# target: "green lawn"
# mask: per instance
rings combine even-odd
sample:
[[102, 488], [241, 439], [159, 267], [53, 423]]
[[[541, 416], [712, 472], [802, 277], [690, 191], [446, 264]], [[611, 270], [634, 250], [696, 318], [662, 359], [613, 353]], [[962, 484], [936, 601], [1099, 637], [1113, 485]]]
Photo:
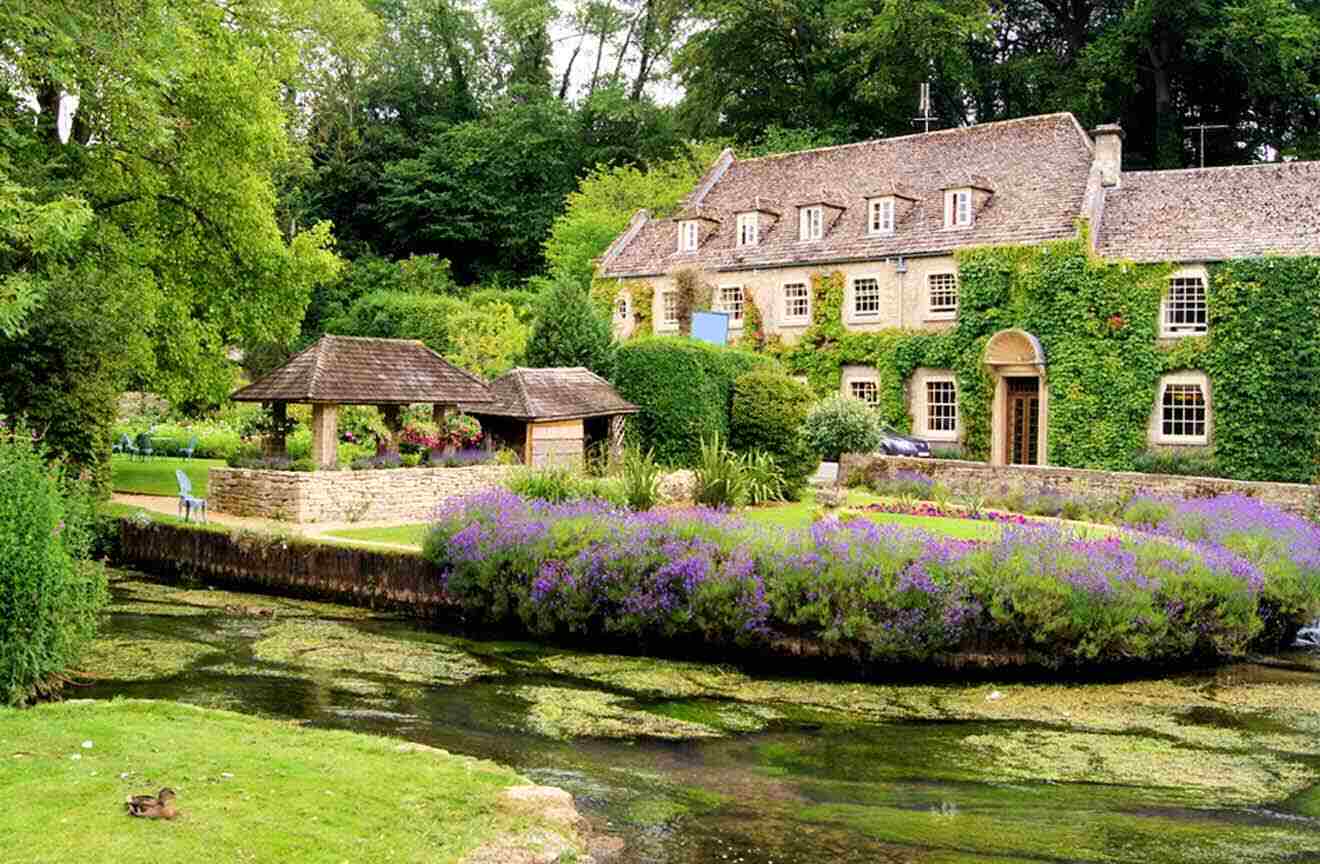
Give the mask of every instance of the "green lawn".
[[427, 523], [415, 523], [402, 525], [370, 528], [345, 529], [325, 533], [326, 537], [359, 541], [366, 541], [407, 545], [421, 547], [429, 527]]
[[[520, 836], [546, 827], [498, 805], [504, 788], [527, 783], [508, 768], [374, 736], [303, 728], [295, 724], [164, 702], [119, 701], [45, 704], [29, 710], [0, 709], [0, 786], [9, 805], [0, 809], [0, 836], [5, 837], [4, 860], [30, 862], [260, 861], [337, 862], [456, 862], [497, 837]], [[157, 791], [164, 785], [176, 789], [181, 816], [172, 822], [155, 822], [126, 816], [124, 796]]]
[[[993, 522], [944, 517], [929, 517], [868, 511], [864, 517], [881, 524], [894, 524], [915, 528], [960, 539], [989, 540], [998, 539], [1002, 533], [1002, 525]], [[808, 493], [803, 501], [747, 508], [741, 511], [741, 515], [751, 524], [772, 526], [791, 530], [808, 528], [818, 506]], [[849, 493], [848, 506], [859, 507], [882, 500], [865, 492], [854, 490]]]
[[178, 485], [175, 474], [176, 469], [182, 468], [192, 482], [194, 496], [206, 498], [208, 486], [208, 470], [213, 467], [224, 467], [224, 460], [208, 459], [154, 458], [144, 461], [133, 460], [126, 456], [114, 455], [112, 459], [112, 479], [113, 491], [121, 493], [164, 496], [178, 496]]

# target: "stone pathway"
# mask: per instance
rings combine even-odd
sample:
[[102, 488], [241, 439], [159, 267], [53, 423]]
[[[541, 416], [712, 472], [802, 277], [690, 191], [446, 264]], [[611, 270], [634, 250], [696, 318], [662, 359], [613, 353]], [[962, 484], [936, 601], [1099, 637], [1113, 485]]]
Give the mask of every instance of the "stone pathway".
[[[406, 521], [365, 521], [354, 523], [316, 523], [300, 524], [253, 517], [243, 517], [211, 511], [207, 514], [210, 522], [228, 527], [288, 534], [313, 539], [319, 538], [329, 542], [405, 551], [416, 551], [419, 547], [403, 544], [325, 536], [334, 531], [369, 528], [392, 527], [410, 523]], [[112, 502], [174, 517], [178, 515], [178, 498], [171, 496], [155, 496], [120, 493], [112, 495]]]

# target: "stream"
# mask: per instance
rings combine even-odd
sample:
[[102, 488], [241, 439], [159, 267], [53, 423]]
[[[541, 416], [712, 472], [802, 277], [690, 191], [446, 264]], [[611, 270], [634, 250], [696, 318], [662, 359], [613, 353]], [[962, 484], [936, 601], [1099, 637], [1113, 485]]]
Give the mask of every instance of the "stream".
[[624, 838], [626, 864], [792, 864], [884, 862], [1292, 862], [1320, 860], [1320, 656], [1300, 652], [1188, 675], [1113, 683], [862, 684], [767, 677], [717, 665], [577, 652], [532, 643], [463, 639], [350, 607], [163, 584], [122, 570], [112, 575], [113, 602], [85, 670], [97, 679], [78, 696], [164, 699], [405, 739], [509, 765], [536, 782], [567, 788], [598, 830]]

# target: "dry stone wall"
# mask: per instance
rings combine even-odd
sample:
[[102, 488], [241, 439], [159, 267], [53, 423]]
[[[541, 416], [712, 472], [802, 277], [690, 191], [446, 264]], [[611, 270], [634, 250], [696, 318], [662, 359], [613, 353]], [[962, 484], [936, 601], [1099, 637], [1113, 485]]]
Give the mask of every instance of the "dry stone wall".
[[1048, 466], [996, 465], [980, 462], [854, 454], [845, 454], [840, 461], [840, 481], [848, 482], [859, 474], [868, 478], [903, 470], [917, 472], [941, 482], [955, 494], [982, 490], [993, 491], [1002, 486], [1010, 488], [1017, 486], [1029, 491], [1047, 487], [1058, 492], [1083, 496], [1112, 497], [1144, 493], [1183, 498], [1201, 498], [1232, 494], [1246, 495], [1299, 515], [1309, 515], [1320, 501], [1316, 496], [1317, 487], [1305, 484], [1243, 481], [1229, 479], [1105, 471]]
[[483, 465], [457, 468], [416, 468], [381, 470], [300, 472], [215, 468], [210, 471], [208, 505], [213, 512], [281, 520], [295, 523], [379, 521], [424, 521], [443, 501], [503, 485], [512, 469], [506, 466]]

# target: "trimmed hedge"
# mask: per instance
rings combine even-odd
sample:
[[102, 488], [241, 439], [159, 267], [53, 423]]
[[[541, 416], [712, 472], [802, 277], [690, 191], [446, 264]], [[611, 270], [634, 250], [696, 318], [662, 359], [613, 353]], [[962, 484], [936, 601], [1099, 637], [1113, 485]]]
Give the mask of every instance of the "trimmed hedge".
[[96, 634], [98, 615], [108, 596], [103, 568], [88, 560], [93, 537], [93, 508], [90, 494], [83, 488], [65, 489], [59, 471], [48, 466], [43, 457], [21, 432], [11, 440], [0, 438], [0, 569], [0, 704], [20, 704], [58, 690], [65, 670], [77, 661], [83, 648]]
[[795, 498], [820, 463], [819, 457], [804, 440], [802, 429], [815, 397], [808, 386], [791, 378], [781, 370], [764, 368], [746, 373], [735, 380], [729, 440], [732, 448], [737, 451], [760, 450], [770, 454], [783, 473], [787, 492]]
[[736, 349], [718, 347], [682, 337], [647, 337], [628, 342], [617, 350], [614, 384], [621, 396], [641, 408], [630, 424], [644, 449], [653, 449], [657, 461], [666, 465], [690, 467], [698, 462], [701, 438], [717, 434], [726, 441], [730, 436], [730, 422], [735, 380], [754, 369], [778, 369], [777, 362], [767, 357]]

